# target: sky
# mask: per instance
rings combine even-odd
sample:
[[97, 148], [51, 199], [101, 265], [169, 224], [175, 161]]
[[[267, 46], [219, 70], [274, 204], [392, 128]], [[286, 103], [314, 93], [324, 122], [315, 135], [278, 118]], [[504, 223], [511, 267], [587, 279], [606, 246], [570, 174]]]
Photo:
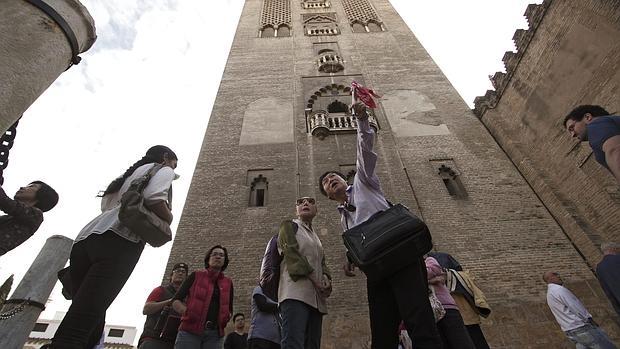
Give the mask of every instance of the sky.
[[[81, 0], [95, 20], [98, 38], [93, 47], [82, 55], [82, 62], [63, 73], [25, 113], [19, 124], [3, 187], [10, 197], [21, 186], [35, 180], [44, 180], [61, 194], [58, 206], [46, 214], [44, 224], [30, 240], [0, 258], [0, 283], [15, 273], [14, 289], [49, 236], [59, 234], [74, 238], [83, 226], [99, 214], [100, 201], [95, 195], [144, 154], [151, 145], [164, 144], [173, 149], [180, 159], [176, 172], [181, 176], [174, 184], [173, 231], [177, 226], [216, 94], [244, 1], [237, 0]], [[469, 106], [473, 107], [473, 99], [492, 88], [487, 76], [504, 69], [501, 59], [505, 51], [515, 50], [512, 37], [516, 28], [528, 28], [523, 14], [529, 2], [540, 4], [541, 0], [432, 0], [390, 0], [393, 5]], [[148, 294], [161, 280], [172, 244], [159, 248], [146, 247], [134, 272], [106, 315], [108, 324], [137, 326], [140, 334], [145, 318], [140, 312]], [[70, 303], [64, 300], [57, 285], [41, 318], [52, 319], [56, 311], [66, 311]]]

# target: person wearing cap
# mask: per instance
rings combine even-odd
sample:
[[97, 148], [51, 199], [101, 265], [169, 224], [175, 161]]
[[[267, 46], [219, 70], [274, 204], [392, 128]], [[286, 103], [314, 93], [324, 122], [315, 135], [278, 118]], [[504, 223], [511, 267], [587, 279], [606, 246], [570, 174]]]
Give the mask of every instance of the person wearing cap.
[[165, 286], [158, 286], [149, 295], [143, 308], [143, 314], [147, 316], [143, 332], [139, 340], [138, 348], [143, 349], [173, 349], [176, 337], [176, 328], [172, 329], [166, 328], [171, 326], [174, 317], [180, 318], [180, 314], [171, 309], [173, 298], [188, 274], [188, 265], [185, 263], [176, 263], [173, 267], [170, 276], [169, 283]]
[[279, 306], [282, 320], [281, 349], [316, 349], [320, 348], [322, 329], [322, 318], [327, 312], [326, 300], [332, 292], [331, 275], [326, 265], [323, 247], [319, 238], [313, 228], [312, 221], [317, 213], [315, 198], [303, 197], [296, 200], [296, 207], [297, 219], [285, 221], [281, 223], [278, 236], [278, 248], [283, 257], [281, 265], [278, 293]]

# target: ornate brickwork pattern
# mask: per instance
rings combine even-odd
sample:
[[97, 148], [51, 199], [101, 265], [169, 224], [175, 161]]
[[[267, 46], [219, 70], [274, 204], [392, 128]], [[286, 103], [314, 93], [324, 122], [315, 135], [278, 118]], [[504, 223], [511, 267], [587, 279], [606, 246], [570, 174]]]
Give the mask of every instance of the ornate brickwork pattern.
[[261, 17], [261, 29], [267, 26], [271, 26], [275, 28], [279, 27], [281, 25], [285, 24], [290, 26], [291, 20], [291, 11], [290, 0], [264, 0], [263, 5]]
[[311, 36], [337, 35], [340, 33], [338, 27], [335, 13], [313, 13], [311, 14], [302, 14], [302, 20], [304, 24], [304, 32], [306, 36]]
[[342, 0], [345, 11], [350, 23], [359, 22], [366, 25], [369, 21], [374, 21], [381, 22], [376, 12], [370, 3], [366, 0]]
[[302, 19], [303, 23], [315, 22], [317, 23], [332, 22], [336, 22], [336, 13], [309, 13], [307, 14], [302, 14]]

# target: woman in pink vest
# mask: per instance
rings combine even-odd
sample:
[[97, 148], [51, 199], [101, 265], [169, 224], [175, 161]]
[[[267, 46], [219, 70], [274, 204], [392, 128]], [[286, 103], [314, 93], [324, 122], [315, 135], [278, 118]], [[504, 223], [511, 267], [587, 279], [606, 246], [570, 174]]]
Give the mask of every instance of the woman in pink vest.
[[231, 279], [222, 274], [229, 262], [227, 251], [224, 247], [217, 245], [209, 250], [205, 258], [205, 270], [192, 272], [183, 283], [174, 297], [172, 305], [174, 310], [182, 315], [181, 323], [175, 344], [175, 349], [221, 349], [224, 335], [224, 329], [231, 317], [233, 306], [233, 285]]
[[445, 284], [445, 272], [436, 259], [432, 257], [426, 257], [425, 261], [429, 286], [432, 287], [438, 299], [445, 310], [445, 316], [436, 323], [443, 345], [443, 349], [476, 349], [466, 329], [457, 305]]

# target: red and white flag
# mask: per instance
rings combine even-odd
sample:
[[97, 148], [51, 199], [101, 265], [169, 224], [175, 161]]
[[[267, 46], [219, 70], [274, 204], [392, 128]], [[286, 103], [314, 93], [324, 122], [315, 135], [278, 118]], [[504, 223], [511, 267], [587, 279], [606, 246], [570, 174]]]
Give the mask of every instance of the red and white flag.
[[357, 99], [363, 103], [368, 107], [373, 109], [377, 107], [377, 105], [374, 98], [382, 98], [371, 89], [369, 89], [354, 81], [351, 83], [353, 100], [354, 104]]

